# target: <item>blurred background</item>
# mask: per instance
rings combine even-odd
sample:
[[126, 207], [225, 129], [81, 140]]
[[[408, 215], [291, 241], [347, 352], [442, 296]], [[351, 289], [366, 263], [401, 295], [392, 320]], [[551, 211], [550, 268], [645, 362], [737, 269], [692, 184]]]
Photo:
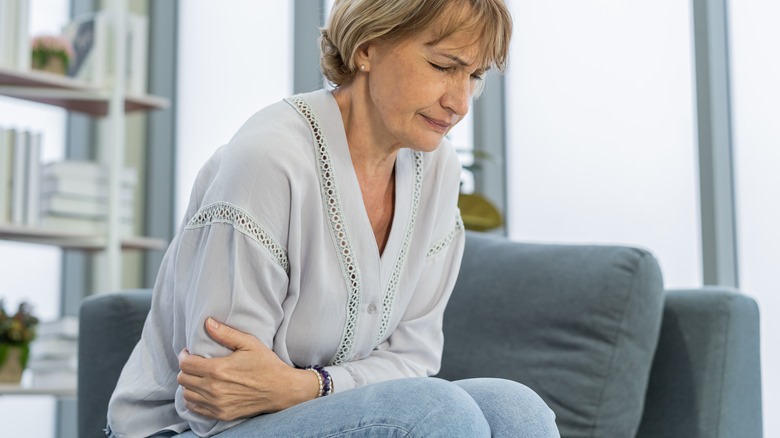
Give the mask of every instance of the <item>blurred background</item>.
[[[504, 77], [492, 75], [472, 114], [450, 135], [468, 167], [475, 162], [469, 150], [484, 151], [474, 173], [464, 173], [463, 191], [480, 193], [501, 212], [505, 226], [490, 231], [523, 241], [625, 244], [648, 248], [659, 259], [668, 289], [723, 284], [734, 286], [757, 300], [761, 311], [764, 427], [765, 436], [780, 436], [780, 391], [780, 347], [769, 340], [780, 331], [780, 299], [774, 274], [780, 263], [780, 85], [780, 26], [780, 3], [771, 0], [626, 2], [611, 0], [508, 0], [515, 24], [510, 66]], [[317, 0], [279, 1], [228, 0], [220, 3], [201, 0], [158, 2], [130, 0], [129, 10], [149, 18], [149, 92], [171, 99], [169, 109], [126, 117], [127, 163], [136, 163], [140, 177], [135, 227], [138, 234], [168, 240], [179, 225], [196, 173], [216, 148], [227, 142], [240, 125], [257, 110], [292, 94], [322, 86], [317, 67], [316, 27], [324, 21], [330, 2]], [[0, 294], [9, 308], [26, 299], [43, 321], [76, 314], [81, 296], [105, 291], [101, 256], [44, 245], [0, 240]], [[57, 107], [0, 96], [0, 126], [41, 131], [44, 162], [77, 156], [99, 158], [102, 122]], [[75, 436], [74, 402], [49, 396], [6, 396], [0, 396], [0, 428], [3, 436]], [[110, 2], [72, 0], [29, 0], [29, 35], [55, 34], [81, 13], [106, 7]], [[163, 251], [136, 251], [123, 258], [122, 287], [150, 287]], [[717, 115], [704, 124], [701, 97], [710, 97]], [[710, 135], [723, 141], [712, 148], [706, 141]], [[720, 19], [711, 12], [719, 6], [726, 13]], [[702, 59], [701, 47], [709, 47], [709, 61]], [[721, 80], [705, 84], [704, 73]]]

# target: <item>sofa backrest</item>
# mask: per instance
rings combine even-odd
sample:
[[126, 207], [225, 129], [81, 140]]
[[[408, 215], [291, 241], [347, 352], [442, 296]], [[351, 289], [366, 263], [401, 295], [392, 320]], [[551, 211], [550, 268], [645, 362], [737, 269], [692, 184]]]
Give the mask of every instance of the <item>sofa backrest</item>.
[[440, 376], [452, 380], [474, 377], [501, 377], [521, 382], [536, 391], [556, 413], [556, 420], [563, 437], [634, 437], [640, 424], [653, 355], [658, 340], [663, 304], [663, 285], [659, 264], [650, 253], [641, 249], [619, 246], [561, 245], [524, 244], [482, 234], [468, 233], [460, 275], [444, 316], [445, 345]]
[[84, 300], [80, 308], [80, 322], [78, 358], [78, 386], [77, 393], [79, 438], [97, 437], [105, 437], [105, 433], [108, 402], [124, 365], [141, 336], [143, 325], [150, 308], [152, 293], [151, 289], [127, 290], [119, 293], [94, 295]]

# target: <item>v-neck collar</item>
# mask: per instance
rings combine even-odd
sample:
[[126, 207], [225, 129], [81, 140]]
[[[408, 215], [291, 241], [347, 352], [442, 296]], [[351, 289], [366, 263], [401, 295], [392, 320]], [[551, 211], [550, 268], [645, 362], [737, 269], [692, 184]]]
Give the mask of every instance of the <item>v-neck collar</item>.
[[381, 257], [362, 197], [362, 193], [350, 155], [340, 110], [334, 96], [327, 89], [315, 92], [291, 97], [288, 101], [308, 123], [312, 133], [325, 211], [348, 291], [347, 320], [341, 342], [330, 364], [339, 364], [351, 358], [360, 317], [360, 310], [364, 290], [369, 290], [372, 296], [382, 299], [382, 315], [376, 339], [376, 346], [383, 341], [387, 332], [401, 274], [407, 258], [415, 223], [422, 185], [423, 153], [403, 148], [396, 156], [396, 197], [391, 231], [384, 251]]
[[390, 233], [381, 256], [363, 199], [362, 193], [349, 149], [339, 107], [331, 92], [325, 91], [321, 94], [316, 92], [309, 100], [321, 121], [320, 127], [323, 132], [334, 168], [336, 180], [349, 233], [362, 266], [365, 262], [378, 267], [381, 273], [380, 283], [384, 286], [399, 254], [410, 219], [414, 175], [412, 151], [408, 149], [400, 149], [396, 157], [395, 168], [395, 201]]

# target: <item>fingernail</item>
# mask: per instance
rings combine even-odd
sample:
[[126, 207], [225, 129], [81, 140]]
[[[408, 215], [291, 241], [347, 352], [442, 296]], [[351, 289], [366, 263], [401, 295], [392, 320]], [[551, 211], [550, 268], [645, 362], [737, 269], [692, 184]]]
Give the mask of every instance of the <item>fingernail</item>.
[[207, 320], [207, 322], [212, 329], [218, 329], [219, 327], [219, 323], [215, 320], [214, 319], [209, 317]]

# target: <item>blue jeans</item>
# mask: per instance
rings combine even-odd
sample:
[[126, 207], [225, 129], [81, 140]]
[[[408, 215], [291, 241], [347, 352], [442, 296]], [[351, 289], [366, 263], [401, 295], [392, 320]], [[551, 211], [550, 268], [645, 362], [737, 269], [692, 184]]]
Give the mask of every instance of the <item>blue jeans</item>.
[[[555, 416], [538, 395], [524, 385], [508, 380], [487, 378], [463, 380], [451, 383], [437, 378], [409, 378], [373, 384], [307, 402], [276, 413], [256, 416], [216, 436], [222, 438], [267, 437], [447, 437], [524, 437], [543, 438], [560, 436], [554, 421]], [[189, 438], [197, 436], [189, 431], [177, 436]]]

